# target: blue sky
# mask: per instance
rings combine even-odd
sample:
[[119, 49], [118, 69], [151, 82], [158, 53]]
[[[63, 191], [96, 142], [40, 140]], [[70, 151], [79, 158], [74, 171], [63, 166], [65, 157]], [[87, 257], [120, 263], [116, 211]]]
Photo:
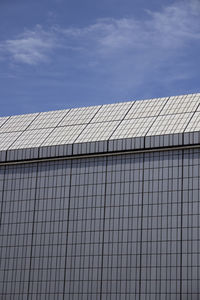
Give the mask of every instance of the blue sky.
[[132, 100], [200, 92], [200, 0], [192, 0], [163, 1], [157, 0], [50, 0], [0, 0], [0, 92], [1, 116], [44, 111]]

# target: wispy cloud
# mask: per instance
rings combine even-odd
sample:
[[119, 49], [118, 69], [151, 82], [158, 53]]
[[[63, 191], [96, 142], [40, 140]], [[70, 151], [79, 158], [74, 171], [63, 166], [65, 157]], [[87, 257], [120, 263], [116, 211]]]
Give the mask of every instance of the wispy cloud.
[[[90, 68], [107, 76], [108, 82], [112, 82], [112, 88], [131, 89], [141, 86], [145, 83], [149, 86], [154, 77], [158, 81], [168, 82], [182, 79], [185, 80], [193, 75], [187, 63], [186, 58], [190, 53], [195, 42], [200, 48], [200, 4], [199, 0], [183, 0], [175, 2], [169, 6], [165, 6], [161, 11], [147, 11], [146, 19], [141, 21], [134, 18], [110, 19], [102, 19], [87, 27], [81, 28], [57, 28], [56, 30], [65, 37], [70, 45], [80, 50], [79, 55], [82, 56], [82, 67]], [[183, 70], [188, 70], [183, 74]]]
[[[164, 69], [175, 62], [181, 55], [184, 56], [187, 48], [191, 47], [191, 43], [200, 43], [200, 4], [199, 0], [181, 0], [176, 1], [159, 11], [146, 11], [146, 19], [141, 21], [134, 18], [128, 18], [116, 19], [110, 18], [98, 20], [93, 24], [86, 27], [78, 28], [73, 27], [64, 28], [57, 26], [53, 27], [49, 30], [45, 30], [38, 26], [33, 30], [27, 31], [15, 38], [0, 42], [0, 59], [32, 65], [50, 61], [52, 54], [57, 55], [56, 49], [59, 45], [62, 49], [63, 58], [71, 58], [62, 63], [69, 63], [80, 68], [86, 68], [101, 74], [105, 73], [112, 78], [114, 82], [117, 86], [119, 82], [126, 81], [126, 83], [121, 84], [122, 88], [132, 86], [141, 84], [147, 77], [151, 78], [151, 73], [156, 72], [160, 69]], [[182, 70], [179, 62], [179, 68], [174, 67], [174, 72], [176, 72], [178, 78], [182, 78]], [[188, 76], [192, 75], [188, 71]]]
[[50, 30], [49, 32], [45, 31], [38, 25], [33, 31], [27, 30], [20, 35], [13, 39], [7, 40], [0, 43], [0, 53], [1, 59], [8, 59], [13, 62], [22, 63], [33, 65], [37, 64], [41, 62], [47, 62], [49, 53], [56, 47], [55, 36]]
[[191, 40], [200, 40], [200, 2], [197, 0], [189, 0], [187, 1], [183, 0], [181, 1], [176, 1], [171, 6], [163, 7], [162, 11], [157, 12], [147, 11], [147, 16], [146, 20], [139, 21], [133, 18], [113, 19], [102, 19], [97, 21], [96, 23], [84, 28], [68, 28], [66, 29], [58, 28], [68, 39], [71, 38], [78, 41], [89, 48], [93, 45], [101, 53], [105, 55], [121, 50], [143, 49], [144, 51], [148, 48], [155, 46], [164, 49], [179, 47]]
[[147, 23], [156, 35], [156, 39], [160, 42], [162, 46], [167, 47], [177, 47], [181, 46], [186, 43], [190, 40], [200, 40], [200, 2], [197, 0], [189, 0], [187, 1], [184, 0], [175, 2], [173, 5], [164, 8], [162, 12], [148, 12], [152, 19], [149, 21]]

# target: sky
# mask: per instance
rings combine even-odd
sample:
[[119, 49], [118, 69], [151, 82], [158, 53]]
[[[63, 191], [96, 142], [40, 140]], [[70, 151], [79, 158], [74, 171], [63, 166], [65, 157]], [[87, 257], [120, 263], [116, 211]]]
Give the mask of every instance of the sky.
[[0, 0], [0, 116], [29, 113], [85, 106], [104, 104], [177, 95], [200, 92], [200, 0], [76, 0]]

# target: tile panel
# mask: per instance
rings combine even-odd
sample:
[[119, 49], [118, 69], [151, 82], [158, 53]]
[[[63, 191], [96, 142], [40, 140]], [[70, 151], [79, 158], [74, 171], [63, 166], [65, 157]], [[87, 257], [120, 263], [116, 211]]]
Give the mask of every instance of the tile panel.
[[154, 123], [152, 125], [150, 129], [147, 134], [147, 136], [160, 135], [171, 134], [178, 133], [183, 133], [188, 123], [192, 116], [192, 113], [183, 113], [181, 114], [174, 114], [170, 115], [158, 116]]
[[120, 121], [113, 121], [111, 122], [96, 123], [88, 124], [86, 127], [80, 135], [76, 140], [75, 143], [80, 143], [96, 141], [108, 140], [116, 128], [120, 123]]
[[102, 122], [118, 120], [122, 120], [131, 107], [132, 106], [133, 106], [135, 102], [124, 102], [122, 103], [118, 103], [106, 105], [103, 105], [91, 121], [91, 123]]
[[40, 113], [37, 117], [31, 124], [28, 129], [30, 130], [31, 129], [48, 128], [55, 127], [60, 123], [63, 118], [69, 111], [69, 109], [65, 109], [67, 110], [61, 110], [45, 112]]

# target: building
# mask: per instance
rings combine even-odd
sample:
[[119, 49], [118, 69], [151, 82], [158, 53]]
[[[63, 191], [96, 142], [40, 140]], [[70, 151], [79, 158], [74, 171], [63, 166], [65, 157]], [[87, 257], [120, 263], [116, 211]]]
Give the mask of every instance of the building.
[[108, 105], [6, 117], [0, 118], [0, 279], [0, 300], [49, 300], [54, 299], [83, 300], [197, 300], [200, 296], [200, 158], [200, 93], [182, 96], [127, 102]]

